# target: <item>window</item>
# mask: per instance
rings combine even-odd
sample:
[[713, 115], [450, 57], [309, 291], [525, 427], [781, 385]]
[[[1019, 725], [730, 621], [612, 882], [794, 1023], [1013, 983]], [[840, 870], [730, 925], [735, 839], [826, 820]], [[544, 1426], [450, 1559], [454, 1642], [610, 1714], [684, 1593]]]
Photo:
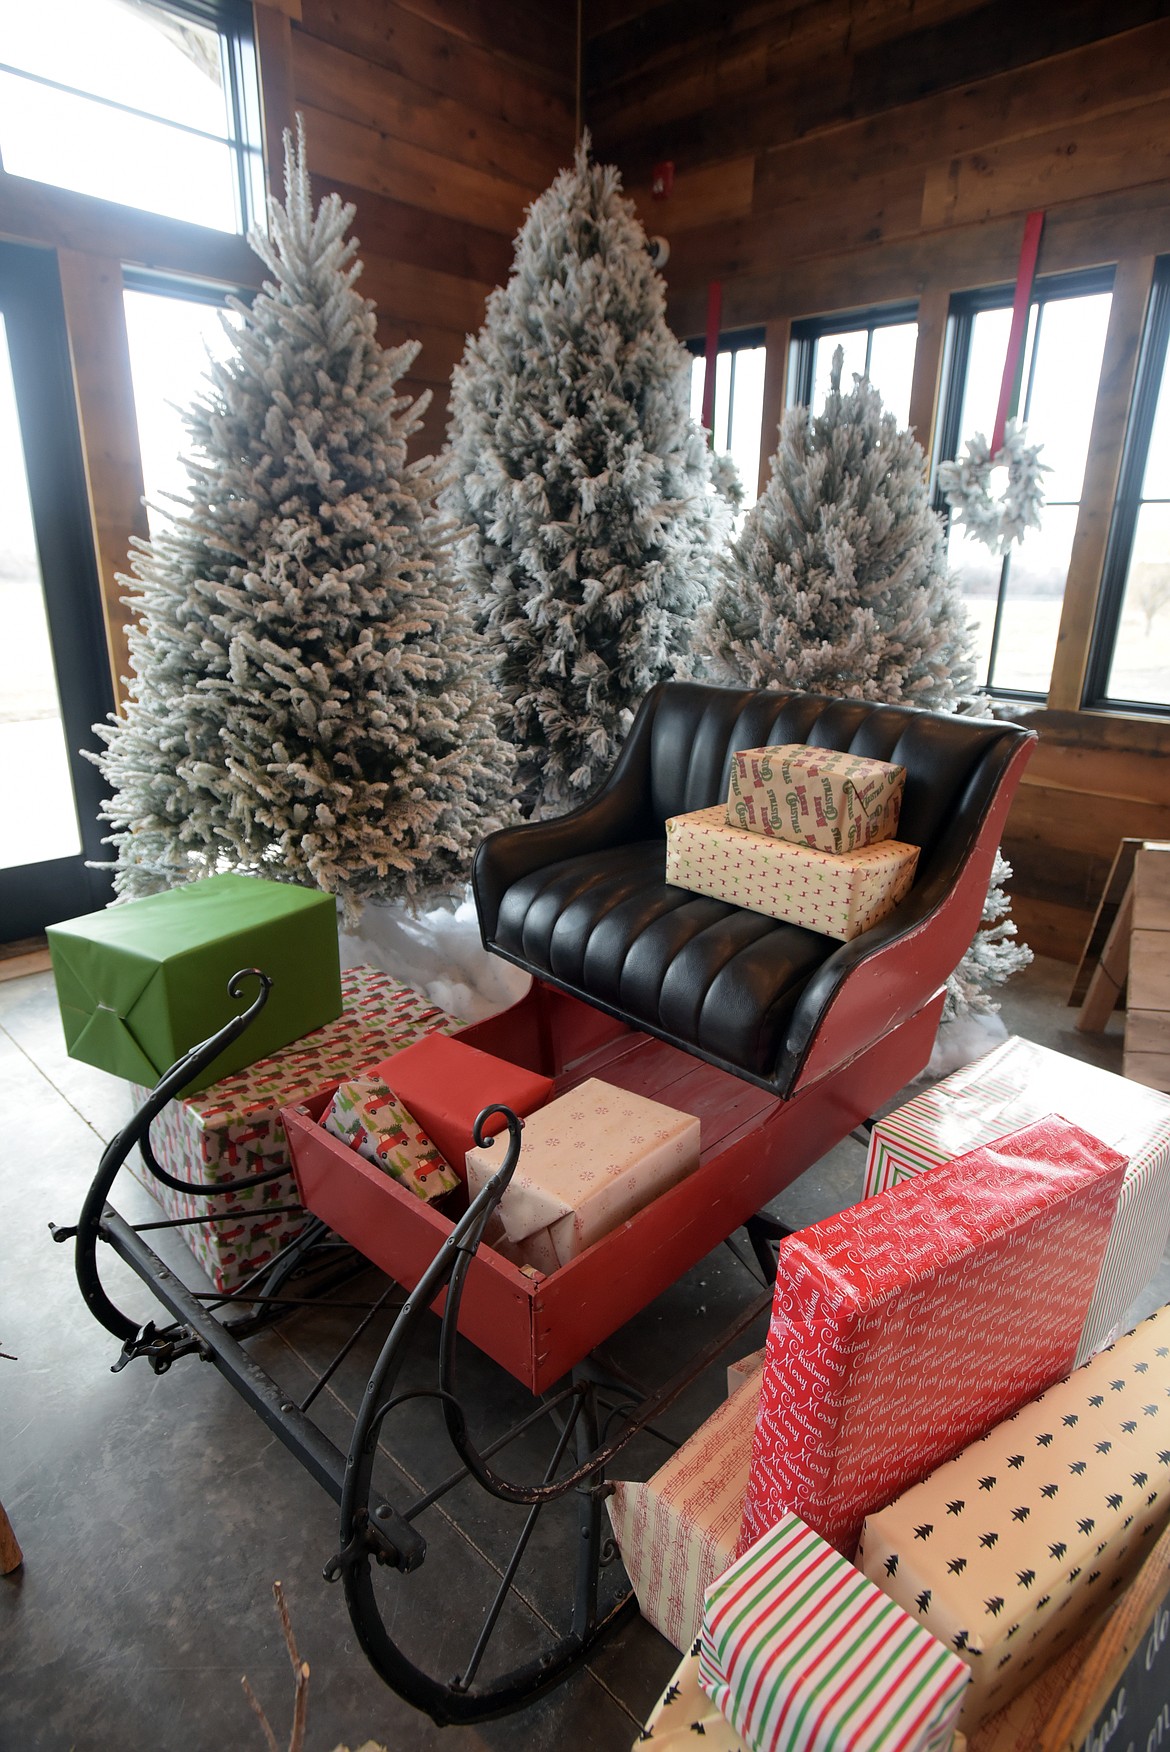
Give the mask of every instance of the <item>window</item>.
[[832, 360], [837, 346], [844, 348], [843, 389], [851, 388], [853, 375], [867, 376], [882, 397], [885, 409], [893, 414], [901, 428], [908, 423], [917, 335], [917, 307], [912, 304], [885, 307], [858, 313], [803, 320], [793, 324], [788, 380], [788, 404], [809, 406], [814, 412], [822, 407], [829, 391]]
[[1140, 359], [1103, 574], [1096, 629], [1085, 688], [1084, 704], [1166, 712], [1170, 707], [1170, 358], [1170, 257], [1158, 263]]
[[[1081, 493], [1111, 301], [1112, 270], [1038, 281], [1030, 308], [1023, 355], [1021, 415], [1051, 472], [1043, 479], [1046, 501], [1040, 529], [1033, 530], [1003, 559], [955, 528], [949, 534], [949, 556], [966, 603], [974, 637], [979, 684], [994, 694], [1042, 701], [1048, 692]], [[1011, 321], [1011, 287], [964, 295], [952, 301], [938, 447], [939, 460], [954, 458], [974, 432], [992, 435]]]
[[[713, 426], [714, 445], [718, 452], [729, 453], [739, 473], [744, 495], [740, 521], [757, 498], [762, 436], [763, 396], [766, 356], [763, 330], [721, 336], [717, 353]], [[691, 382], [691, 417], [701, 423], [705, 369], [702, 341], [689, 343], [694, 354]]]
[[242, 0], [36, 0], [35, 4], [9, 4], [0, 9], [0, 163], [8, 173], [225, 231], [243, 231], [263, 209], [258, 93], [249, 8]]

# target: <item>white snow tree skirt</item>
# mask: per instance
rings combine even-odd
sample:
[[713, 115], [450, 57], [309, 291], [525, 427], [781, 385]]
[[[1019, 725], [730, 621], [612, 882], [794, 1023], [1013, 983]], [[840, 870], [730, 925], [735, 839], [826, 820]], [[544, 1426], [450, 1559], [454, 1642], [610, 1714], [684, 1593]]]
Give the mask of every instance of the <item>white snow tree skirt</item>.
[[466, 892], [454, 909], [440, 908], [414, 915], [403, 905], [366, 904], [356, 931], [340, 930], [341, 966], [372, 965], [423, 995], [464, 1023], [477, 1022], [516, 1003], [530, 988], [532, 976], [483, 949], [474, 904]]

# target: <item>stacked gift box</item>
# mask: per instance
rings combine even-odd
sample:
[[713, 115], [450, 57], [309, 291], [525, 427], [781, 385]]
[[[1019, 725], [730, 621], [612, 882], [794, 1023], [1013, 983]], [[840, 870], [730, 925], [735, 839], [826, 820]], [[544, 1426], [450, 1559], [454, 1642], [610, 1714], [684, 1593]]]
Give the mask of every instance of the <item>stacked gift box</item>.
[[793, 744], [733, 754], [728, 802], [667, 820], [666, 880], [677, 885], [847, 942], [885, 917], [910, 890], [917, 869], [918, 849], [895, 839], [905, 775], [901, 766]]

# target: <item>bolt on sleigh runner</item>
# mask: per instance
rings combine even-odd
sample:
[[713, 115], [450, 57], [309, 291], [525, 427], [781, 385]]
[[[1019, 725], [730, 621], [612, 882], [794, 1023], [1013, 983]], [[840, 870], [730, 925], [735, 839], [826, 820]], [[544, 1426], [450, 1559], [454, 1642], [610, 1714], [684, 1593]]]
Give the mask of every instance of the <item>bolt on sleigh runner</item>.
[[[564, 1676], [632, 1603], [604, 1522], [611, 1479], [641, 1465], [661, 1417], [772, 1301], [746, 1273], [744, 1305], [721, 1335], [652, 1392], [636, 1386], [600, 1347], [741, 1225], [765, 1271], [776, 1268], [766, 1204], [903, 1087], [928, 1060], [946, 983], [977, 929], [1007, 811], [1036, 737], [1015, 725], [779, 691], [668, 683], [646, 697], [609, 780], [572, 814], [493, 833], [476, 853], [473, 886], [485, 947], [534, 974], [532, 990], [509, 1010], [450, 1037], [553, 1093], [522, 1130], [501, 1092], [476, 1122], [466, 1191], [429, 1203], [325, 1128], [333, 1087], [283, 1111], [299, 1195], [314, 1221], [270, 1263], [223, 1296], [190, 1291], [107, 1201], [114, 1178], [134, 1148], [166, 1185], [150, 1143], [150, 1123], [264, 1008], [265, 980], [240, 973], [232, 995], [248, 1008], [172, 1067], [105, 1154], [75, 1230], [79, 1284], [92, 1313], [124, 1346], [118, 1366], [142, 1356], [160, 1373], [185, 1354], [211, 1360], [340, 1505], [340, 1539], [325, 1574], [343, 1582], [356, 1633], [375, 1670], [404, 1697], [442, 1723], [476, 1721], [517, 1707]], [[843, 941], [667, 880], [667, 824], [725, 801], [734, 753], [797, 744], [904, 768], [899, 840], [919, 849], [912, 885], [886, 916]], [[662, 1178], [638, 1209], [622, 1206], [622, 1176], [590, 1197], [609, 1211], [598, 1229], [524, 1176], [545, 1150], [564, 1146], [554, 1114], [585, 1155], [603, 1107], [626, 1134], [655, 1131], [664, 1112], [689, 1123], [661, 1129]], [[497, 1579], [461, 1664], [405, 1641], [395, 1592], [417, 1586], [431, 1540], [442, 1554], [463, 1511]], [[333, 1313], [350, 1306], [368, 1261], [391, 1279], [299, 1402], [248, 1355], [247, 1338], [319, 1294]], [[114, 1305], [97, 1270], [101, 1240], [153, 1288], [168, 1322], [143, 1326]], [[337, 1386], [393, 1309], [395, 1320], [367, 1380], [352, 1432], [336, 1432]], [[419, 1421], [428, 1403], [453, 1451], [443, 1477], [421, 1489]], [[557, 1599], [547, 1520], [570, 1519], [575, 1571], [567, 1602]], [[485, 1393], [467, 1342], [509, 1372]], [[237, 1190], [287, 1171], [274, 1169], [234, 1184]]]

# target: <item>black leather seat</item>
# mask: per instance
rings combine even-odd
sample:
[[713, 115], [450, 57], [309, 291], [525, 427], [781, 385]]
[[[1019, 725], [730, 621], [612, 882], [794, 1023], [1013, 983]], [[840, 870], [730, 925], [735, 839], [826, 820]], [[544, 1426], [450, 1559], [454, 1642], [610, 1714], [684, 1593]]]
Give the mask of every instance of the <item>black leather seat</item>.
[[[659, 685], [644, 701], [611, 776], [582, 807], [555, 821], [532, 823], [493, 834], [478, 849], [472, 879], [485, 947], [599, 1007], [782, 1096], [790, 1093], [818, 1026], [850, 973], [875, 952], [906, 937], [910, 962], [921, 961], [929, 998], [938, 956], [917, 954], [912, 941], [954, 888], [1021, 746], [1035, 738], [1015, 725], [773, 690], [732, 691], [688, 682]], [[804, 743], [897, 762], [907, 770], [898, 837], [922, 848], [913, 891], [888, 919], [847, 944], [676, 887], [664, 881], [666, 818], [724, 800], [735, 750], [782, 743]], [[979, 921], [975, 911], [945, 972], [952, 971]]]

